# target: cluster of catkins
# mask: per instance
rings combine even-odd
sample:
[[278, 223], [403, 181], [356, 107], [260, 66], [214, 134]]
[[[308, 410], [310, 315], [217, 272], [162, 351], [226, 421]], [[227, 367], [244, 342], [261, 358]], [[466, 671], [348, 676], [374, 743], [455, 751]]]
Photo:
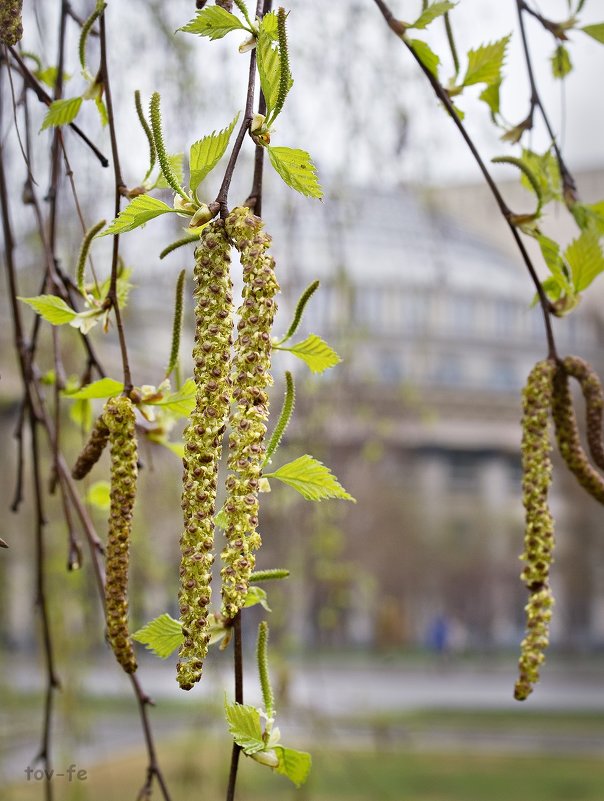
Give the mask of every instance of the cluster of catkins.
[[587, 437], [592, 459], [598, 467], [604, 468], [604, 448], [602, 440], [602, 421], [604, 410], [604, 393], [597, 375], [589, 365], [578, 357], [570, 356], [559, 362], [548, 360], [537, 363], [530, 374], [523, 392], [522, 444], [523, 494], [526, 521], [524, 551], [521, 557], [525, 563], [522, 578], [530, 592], [527, 607], [527, 632], [520, 649], [519, 675], [514, 694], [517, 700], [527, 699], [539, 677], [539, 672], [549, 640], [549, 624], [552, 613], [553, 599], [549, 583], [549, 574], [554, 542], [553, 519], [548, 507], [547, 499], [551, 478], [549, 416], [551, 410], [559, 451], [568, 467], [582, 487], [604, 504], [604, 479], [592, 465], [581, 444], [568, 381], [569, 376], [576, 378], [580, 385], [586, 402]]
[[[227, 544], [222, 553], [222, 614], [225, 621], [233, 618], [244, 605], [260, 539], [258, 527], [258, 493], [264, 459], [268, 398], [266, 391], [271, 384], [271, 331], [276, 309], [274, 297], [279, 289], [274, 270], [274, 260], [267, 251], [272, 239], [263, 232], [263, 222], [243, 206], [232, 211], [225, 220], [217, 219], [203, 229], [195, 255], [196, 332], [193, 353], [196, 403], [184, 432], [181, 554], [179, 605], [183, 636], [177, 668], [177, 681], [183, 689], [191, 689], [200, 678], [210, 638], [210, 606], [218, 470], [227, 422], [230, 426], [228, 468], [224, 513]], [[82, 479], [98, 460], [108, 441], [111, 449], [111, 502], [107, 551], [105, 600], [108, 638], [120, 664], [131, 674], [137, 668], [127, 623], [128, 551], [136, 486], [137, 459], [134, 410], [129, 397], [109, 399], [72, 471], [74, 478]], [[244, 283], [236, 340], [232, 337], [234, 321], [230, 259], [232, 243], [240, 253]]]
[[23, 34], [22, 15], [22, 0], [2, 0], [0, 7], [0, 42], [8, 46], [13, 46], [21, 40]]
[[108, 441], [110, 445], [111, 470], [110, 509], [106, 553], [105, 611], [107, 627], [107, 637], [118, 661], [127, 673], [135, 673], [137, 665], [128, 629], [128, 568], [133, 509], [136, 496], [137, 474], [137, 448], [135, 434], [135, 415], [132, 402], [126, 397], [108, 399], [100, 417], [96, 421], [89, 438], [71, 473], [75, 479], [83, 479], [99, 459]]
[[[222, 553], [222, 613], [225, 619], [232, 619], [244, 605], [256, 551], [261, 543], [258, 531], [258, 493], [265, 450], [264, 442], [268, 412], [267, 388], [270, 384], [271, 330], [276, 308], [274, 297], [279, 288], [274, 274], [274, 260], [267, 252], [271, 239], [263, 231], [263, 222], [246, 207], [233, 209], [224, 221], [216, 220], [204, 228], [196, 254], [196, 330], [193, 354], [196, 386], [196, 405], [186, 429], [182, 503], [184, 526], [181, 542], [180, 592], [179, 601], [184, 640], [179, 653], [177, 679], [182, 689], [190, 689], [200, 678], [209, 640], [209, 610], [217, 474], [222, 448], [222, 437], [229, 422], [229, 452], [224, 511], [227, 544]], [[231, 241], [240, 253], [244, 286], [235, 342], [231, 338], [233, 319], [230, 273], [230, 249]]]

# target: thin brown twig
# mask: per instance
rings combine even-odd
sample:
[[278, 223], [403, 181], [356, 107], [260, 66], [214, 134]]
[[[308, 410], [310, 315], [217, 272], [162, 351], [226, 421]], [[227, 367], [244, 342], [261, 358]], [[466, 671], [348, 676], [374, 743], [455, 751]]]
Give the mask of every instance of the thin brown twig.
[[563, 183], [563, 196], [567, 205], [571, 205], [578, 200], [576, 183], [565, 162], [555, 134], [537, 87], [523, 15], [523, 11], [533, 14], [532, 10], [521, 0], [516, 0], [516, 4], [523, 49], [531, 93], [529, 119], [532, 119], [534, 108], [538, 108], [549, 135], [555, 153]]
[[[242, 640], [241, 609], [232, 621], [233, 631], [234, 663], [235, 699], [237, 703], [243, 704], [243, 655]], [[237, 743], [233, 743], [232, 753], [229, 774], [229, 778], [227, 790], [226, 801], [234, 801], [241, 747]]]
[[[100, 41], [101, 63], [100, 69], [101, 81], [104, 90], [111, 144], [115, 184], [115, 218], [119, 214], [121, 206], [121, 199], [126, 188], [122, 178], [119, 155], [109, 76], [107, 55], [106, 26], [106, 9], [101, 12], [99, 19], [100, 27]], [[132, 382], [127, 349], [117, 291], [117, 285], [119, 254], [119, 235], [115, 234], [113, 238], [113, 245], [110, 286], [107, 298], [111, 303], [115, 316], [122, 361], [124, 390], [124, 394], [128, 395], [132, 389]]]
[[46, 524], [44, 512], [38, 437], [38, 422], [30, 410], [29, 423], [31, 438], [32, 465], [35, 505], [36, 578], [36, 605], [39, 609], [42, 631], [46, 672], [46, 686], [41, 746], [35, 761], [40, 761], [44, 764], [45, 780], [45, 801], [52, 801], [54, 796], [52, 780], [52, 719], [54, 694], [60, 687], [60, 682], [56, 672], [46, 589], [45, 556], [44, 528]]
[[[52, 103], [52, 98], [43, 88], [36, 79], [27, 66], [13, 47], [8, 47], [13, 58], [18, 65], [22, 75], [27, 85], [36, 95], [41, 102], [48, 106]], [[100, 162], [103, 167], [109, 167], [109, 161], [77, 124], [72, 122], [68, 125], [92, 151]]]
[[[221, 217], [225, 218], [228, 213], [228, 193], [235, 168], [245, 136], [253, 119], [254, 95], [256, 76], [256, 49], [251, 50], [244, 118], [238, 132], [217, 197], [215, 202], [219, 204]], [[264, 0], [257, 0], [255, 18], [261, 18]]]
[[[255, 149], [254, 172], [252, 186], [249, 197], [246, 202], [258, 217], [262, 215], [262, 191], [263, 185], [264, 147], [257, 144]], [[261, 89], [258, 106], [258, 114], [266, 115], [266, 99]], [[264, 0], [264, 4], [262, 14], [264, 16], [272, 11], [272, 0]]]
[[430, 83], [436, 95], [444, 106], [462, 136], [474, 158], [499, 208], [509, 227], [536, 290], [543, 315], [548, 346], [548, 357], [552, 359], [558, 358], [550, 315], [551, 305], [540, 282], [531, 259], [521, 238], [516, 226], [512, 221], [512, 214], [484, 162], [474, 143], [457, 113], [446, 91], [439, 81], [425, 65], [403, 37], [406, 29], [405, 25], [395, 18], [392, 12], [384, 0], [374, 0], [390, 29], [400, 38], [411, 54]]

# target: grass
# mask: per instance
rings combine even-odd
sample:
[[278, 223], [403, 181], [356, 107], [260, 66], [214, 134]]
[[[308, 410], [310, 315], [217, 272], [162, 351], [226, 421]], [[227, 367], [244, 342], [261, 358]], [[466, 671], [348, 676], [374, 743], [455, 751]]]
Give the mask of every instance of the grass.
[[[604, 763], [595, 759], [577, 758], [484, 756], [464, 754], [416, 754], [390, 750], [384, 753], [328, 750], [315, 746], [313, 770], [308, 784], [298, 791], [284, 778], [246, 758], [242, 758], [238, 801], [361, 801], [602, 801], [604, 784]], [[218, 801], [224, 797], [228, 767], [228, 749], [213, 740], [190, 738], [166, 744], [161, 748], [162, 762], [175, 801]], [[87, 766], [86, 780], [68, 782], [60, 778], [53, 779], [56, 798], [60, 801], [97, 801], [135, 799], [144, 778], [145, 760], [140, 752], [120, 756], [108, 763]], [[4, 801], [41, 801], [43, 794], [42, 782], [24, 780], [5, 789]]]

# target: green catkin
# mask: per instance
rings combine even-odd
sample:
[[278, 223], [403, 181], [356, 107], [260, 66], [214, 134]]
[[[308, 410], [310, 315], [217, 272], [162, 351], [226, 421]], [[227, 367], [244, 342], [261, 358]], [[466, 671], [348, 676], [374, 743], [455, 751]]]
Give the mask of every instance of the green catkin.
[[204, 228], [196, 254], [195, 276], [197, 301], [195, 310], [196, 330], [193, 353], [195, 382], [197, 387], [196, 404], [184, 433], [185, 451], [183, 462], [183, 482], [182, 505], [184, 526], [181, 538], [181, 553], [179, 606], [184, 638], [177, 667], [177, 680], [182, 689], [190, 689], [200, 679], [209, 641], [209, 606], [211, 595], [211, 570], [214, 559], [213, 550], [214, 522], [217, 476], [224, 432], [230, 406], [230, 358], [232, 322], [232, 301], [230, 273], [230, 243], [225, 234], [223, 220], [217, 220]]
[[579, 357], [569, 356], [564, 359], [563, 364], [565, 371], [580, 383], [586, 406], [587, 439], [591, 455], [595, 463], [599, 468], [604, 470], [604, 445], [602, 435], [602, 429], [604, 410], [604, 392], [598, 376], [591, 366]]
[[21, 39], [23, 34], [22, 17], [22, 0], [3, 0], [0, 9], [0, 42], [8, 46], [15, 46]]
[[105, 447], [109, 439], [110, 431], [101, 415], [96, 421], [90, 434], [87, 442], [79, 456], [72, 471], [72, 477], [76, 480], [81, 480], [87, 475], [100, 458]]
[[[562, 367], [557, 370], [554, 380], [554, 390], [552, 406], [552, 412], [559, 451], [569, 469], [575, 476], [579, 484], [595, 499], [604, 504], [604, 479], [591, 465], [581, 443], [568, 380], [565, 360]], [[588, 406], [588, 420], [589, 418], [589, 404]]]
[[268, 645], [269, 629], [266, 621], [262, 621], [259, 625], [258, 631], [256, 655], [259, 676], [265, 711], [269, 718], [273, 717], [274, 707], [274, 697], [270, 681], [268, 665]]
[[552, 559], [554, 536], [553, 519], [548, 506], [547, 498], [550, 485], [552, 468], [550, 456], [549, 415], [552, 403], [553, 383], [556, 365], [551, 359], [537, 363], [530, 374], [523, 392], [522, 444], [521, 448], [523, 472], [523, 504], [525, 508], [525, 533], [523, 559], [526, 564], [521, 576], [530, 594], [525, 610], [527, 614], [527, 626], [526, 635], [521, 645], [521, 655], [519, 661], [519, 677], [515, 685], [514, 696], [517, 700], [525, 700], [532, 691], [534, 685], [539, 679], [539, 669], [544, 660], [544, 652], [549, 642], [549, 628], [553, 599], [549, 585], [549, 569]]
[[135, 417], [133, 405], [129, 398], [121, 397], [108, 400], [104, 408], [103, 419], [108, 429], [111, 452], [111, 482], [109, 527], [106, 551], [106, 572], [105, 605], [108, 639], [118, 661], [127, 674], [135, 673], [137, 666], [134, 652], [128, 629], [128, 597], [127, 592], [128, 576], [129, 546], [132, 524], [132, 516], [136, 493], [137, 471], [137, 448], [135, 436]]
[[244, 604], [248, 589], [250, 576], [255, 564], [254, 552], [260, 547], [261, 541], [258, 531], [258, 492], [265, 452], [266, 421], [268, 417], [268, 398], [266, 390], [273, 382], [270, 371], [272, 342], [271, 333], [276, 307], [274, 296], [279, 289], [274, 270], [274, 259], [266, 252], [272, 239], [262, 230], [263, 222], [246, 208], [235, 208], [226, 219], [226, 230], [240, 253], [244, 284], [242, 304], [238, 311], [239, 319], [232, 374], [234, 407], [230, 420], [229, 454], [228, 465], [230, 471], [226, 481], [227, 498], [224, 507], [226, 521], [225, 534], [228, 542], [222, 553], [222, 613], [227, 618], [233, 618]]

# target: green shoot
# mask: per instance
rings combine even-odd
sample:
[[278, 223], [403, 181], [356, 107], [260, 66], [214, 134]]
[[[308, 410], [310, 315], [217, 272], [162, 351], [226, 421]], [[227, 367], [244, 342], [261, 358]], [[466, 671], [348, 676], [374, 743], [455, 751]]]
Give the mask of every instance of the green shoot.
[[185, 270], [183, 269], [180, 273], [177, 280], [175, 296], [175, 306], [173, 322], [172, 341], [171, 352], [169, 362], [166, 369], [165, 378], [169, 377], [178, 364], [182, 329]]
[[296, 332], [300, 324], [306, 305], [312, 296], [320, 286], [320, 282], [315, 279], [304, 291], [297, 303], [293, 319], [285, 335], [274, 344], [281, 345], [291, 338]]
[[293, 378], [290, 372], [286, 371], [285, 375], [286, 381], [286, 389], [284, 401], [278, 421], [267, 446], [266, 454], [263, 466], [269, 463], [271, 458], [277, 449], [279, 445], [292, 416], [295, 403], [295, 391]]
[[151, 174], [156, 162], [156, 150], [152, 132], [146, 119], [142, 107], [140, 90], [136, 90], [134, 95], [135, 99], [135, 105], [138, 118], [141, 125], [147, 138], [150, 152], [150, 160], [148, 169], [143, 180], [143, 184], [147, 181]]

